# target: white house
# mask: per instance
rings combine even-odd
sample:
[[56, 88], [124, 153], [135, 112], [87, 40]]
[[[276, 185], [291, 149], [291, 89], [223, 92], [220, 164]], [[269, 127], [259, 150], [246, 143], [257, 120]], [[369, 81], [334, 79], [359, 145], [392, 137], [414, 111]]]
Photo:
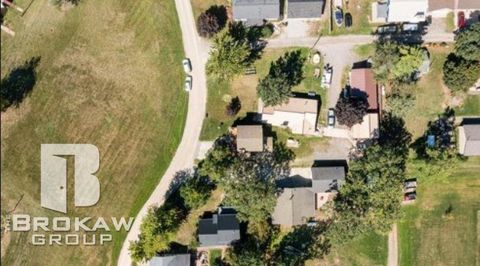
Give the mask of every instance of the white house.
[[262, 121], [266, 122], [275, 126], [285, 127], [290, 129], [295, 134], [311, 135], [315, 134], [317, 128], [318, 104], [318, 100], [314, 99], [291, 97], [287, 103], [275, 106], [264, 106], [263, 102], [259, 99], [259, 113], [262, 114]]
[[428, 9], [428, 0], [390, 0], [385, 3], [380, 3], [376, 2], [372, 3], [372, 21], [375, 22], [392, 23], [407, 22], [411, 22], [415, 23], [422, 22], [426, 21]]

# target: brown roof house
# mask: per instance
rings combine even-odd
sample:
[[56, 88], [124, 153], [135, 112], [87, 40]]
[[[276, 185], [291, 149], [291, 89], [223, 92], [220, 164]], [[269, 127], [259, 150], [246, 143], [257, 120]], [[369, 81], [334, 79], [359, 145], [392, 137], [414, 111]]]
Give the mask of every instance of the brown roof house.
[[237, 149], [238, 151], [253, 152], [261, 152], [265, 150], [272, 150], [273, 145], [273, 141], [272, 137], [265, 138], [263, 132], [263, 125], [238, 125], [236, 129], [236, 133]]
[[312, 218], [315, 216], [315, 193], [308, 188], [302, 187], [297, 188], [284, 188], [283, 191], [277, 199], [277, 203], [272, 216], [272, 223], [274, 224], [288, 226], [294, 226], [304, 224], [308, 222]]
[[262, 121], [263, 121], [272, 125], [289, 128], [294, 134], [312, 135], [317, 133], [318, 100], [314, 99], [295, 97], [290, 97], [286, 103], [274, 106], [264, 106], [261, 100], [259, 102], [259, 111], [262, 115]]
[[350, 130], [350, 134], [353, 139], [363, 139], [378, 138], [379, 134], [379, 112], [381, 107], [378, 90], [378, 86], [374, 78], [374, 74], [372, 69], [367, 67], [353, 68], [350, 73], [350, 91], [353, 96], [360, 97], [364, 97], [367, 99], [369, 106], [366, 114], [363, 118], [363, 122], [355, 125]]
[[459, 153], [465, 156], [480, 156], [480, 123], [476, 124], [466, 124], [459, 127], [458, 145]]

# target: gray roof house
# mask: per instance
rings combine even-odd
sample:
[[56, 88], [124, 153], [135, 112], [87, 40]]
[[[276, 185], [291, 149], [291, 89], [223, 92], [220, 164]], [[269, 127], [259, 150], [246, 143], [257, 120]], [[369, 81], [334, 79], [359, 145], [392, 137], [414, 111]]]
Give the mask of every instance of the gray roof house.
[[316, 193], [334, 192], [339, 190], [345, 179], [345, 168], [342, 166], [328, 166], [324, 167], [312, 167], [312, 186], [311, 190]]
[[287, 19], [316, 19], [320, 18], [322, 14], [324, 9], [325, 1], [323, 0], [288, 0], [287, 7], [288, 11]]
[[478, 124], [466, 124], [459, 127], [458, 145], [459, 153], [465, 156], [480, 156], [480, 123]]
[[277, 20], [280, 15], [280, 0], [232, 0], [233, 15], [233, 19], [237, 21], [242, 21], [249, 25], [261, 25], [266, 20]]
[[280, 195], [277, 199], [277, 203], [272, 216], [272, 223], [278, 225], [293, 226], [303, 224], [307, 222], [311, 218], [315, 216], [315, 194], [307, 188], [284, 188], [283, 192]]
[[191, 255], [189, 254], [177, 254], [175, 255], [159, 255], [152, 258], [148, 263], [149, 266], [190, 266], [191, 264]]
[[214, 246], [223, 246], [231, 244], [232, 242], [240, 239], [240, 227], [239, 222], [236, 216], [236, 211], [231, 208], [219, 208], [217, 213], [211, 214], [212, 215], [207, 214], [204, 218], [200, 219], [198, 227], [199, 244], [203, 247]]

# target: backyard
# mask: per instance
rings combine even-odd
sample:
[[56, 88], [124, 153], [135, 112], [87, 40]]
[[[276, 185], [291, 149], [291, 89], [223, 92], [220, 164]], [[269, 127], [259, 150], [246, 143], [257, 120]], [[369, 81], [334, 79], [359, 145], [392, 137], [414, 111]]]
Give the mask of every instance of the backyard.
[[417, 192], [418, 196], [417, 201], [414, 205], [404, 207], [404, 217], [399, 223], [399, 253], [400, 265], [475, 265], [479, 263], [480, 253], [480, 247], [477, 239], [479, 235], [478, 228], [478, 213], [480, 209], [480, 181], [479, 177], [480, 169], [480, 158], [472, 158], [460, 164], [446, 180], [432, 180], [428, 178], [419, 178]]
[[[168, 166], [182, 135], [186, 113], [188, 96], [182, 90], [184, 74], [180, 62], [184, 56], [181, 34], [173, 0], [163, 1], [128, 1], [124, 0], [80, 1], [79, 5], [65, 9], [53, 5], [51, 1], [18, 0], [17, 4], [24, 7], [33, 2], [22, 17], [10, 10], [4, 19], [16, 32], [14, 39], [2, 32], [1, 59], [2, 84], [8, 73], [34, 57], [37, 62], [33, 91], [18, 107], [12, 106], [2, 114], [1, 132], [2, 136], [2, 198], [2, 216], [16, 206], [15, 213], [52, 217], [59, 214], [40, 207], [40, 144], [45, 143], [89, 143], [97, 146], [100, 152], [100, 168], [96, 175], [100, 181], [101, 198], [96, 205], [88, 208], [74, 208], [72, 202], [65, 216], [116, 217], [134, 217], [149, 196]], [[113, 234], [113, 241], [102, 246], [32, 246], [29, 233], [2, 233], [2, 265], [111, 265], [115, 264], [126, 233]], [[69, 171], [68, 188], [73, 186], [73, 171]], [[69, 190], [68, 197], [73, 198], [73, 190]]]

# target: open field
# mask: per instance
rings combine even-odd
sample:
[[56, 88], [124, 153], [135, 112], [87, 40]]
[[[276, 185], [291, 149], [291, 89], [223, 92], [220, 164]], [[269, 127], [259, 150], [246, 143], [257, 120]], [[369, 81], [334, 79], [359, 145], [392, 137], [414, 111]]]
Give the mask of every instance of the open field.
[[[262, 58], [256, 61], [254, 65], [258, 74], [252, 75], [241, 75], [235, 78], [231, 82], [223, 80], [219, 82], [213, 78], [209, 79], [208, 84], [209, 88], [208, 92], [207, 109], [208, 116], [204, 121], [201, 138], [204, 140], [211, 140], [225, 132], [235, 119], [243, 117], [250, 112], [257, 112], [257, 94], [256, 89], [259, 79], [267, 75], [269, 70], [270, 64], [281, 56], [288, 52], [300, 50], [302, 55], [307, 58], [310, 51], [306, 48], [288, 48], [284, 49], [268, 49], [264, 51]], [[303, 70], [304, 79], [300, 84], [292, 88], [292, 92], [314, 92], [320, 95], [321, 100], [326, 99], [326, 90], [321, 87], [320, 79], [314, 77], [315, 66], [307, 60], [304, 65]], [[230, 117], [225, 114], [226, 104], [234, 97], [239, 97], [242, 105], [242, 108], [236, 117]], [[319, 122], [324, 122], [326, 115], [322, 115], [325, 111], [326, 103], [320, 102], [321, 106]], [[322, 68], [322, 63], [316, 67]]]
[[415, 204], [404, 208], [404, 216], [399, 225], [399, 249], [400, 265], [476, 265], [476, 256], [478, 252], [477, 239], [479, 233], [477, 227], [477, 213], [480, 209], [480, 158], [471, 159], [460, 164], [458, 168], [443, 182], [431, 181], [419, 178], [417, 193], [418, 197]]
[[[187, 96], [182, 90], [184, 74], [180, 64], [183, 54], [181, 34], [173, 0], [159, 1], [148, 0], [142, 1], [110, 0], [98, 1], [81, 1], [78, 6], [63, 10], [51, 4], [50, 0], [36, 0], [22, 18], [10, 10], [5, 20], [18, 34], [13, 38], [2, 33], [1, 58], [2, 79], [13, 69], [34, 57], [40, 57], [35, 86], [31, 94], [17, 109], [13, 107], [2, 114], [2, 195], [1, 199], [3, 214], [11, 209], [19, 202], [15, 212], [41, 216], [60, 216], [57, 212], [47, 210], [40, 207], [40, 143], [90, 143], [96, 145], [100, 152], [100, 168], [96, 175], [100, 181], [101, 196], [97, 205], [87, 208], [73, 208], [73, 202], [68, 207], [68, 216], [99, 216], [108, 217], [135, 216], [154, 188], [168, 166], [182, 135], [187, 107]], [[114, 241], [103, 246], [90, 247], [34, 246], [29, 243], [31, 235], [24, 233], [8, 233], [2, 236], [2, 265], [114, 265], [126, 233], [114, 234]], [[73, 174], [69, 171], [69, 188], [73, 183]], [[26, 6], [29, 0], [18, 0], [19, 5]], [[73, 190], [69, 190], [68, 197], [73, 198]]]

